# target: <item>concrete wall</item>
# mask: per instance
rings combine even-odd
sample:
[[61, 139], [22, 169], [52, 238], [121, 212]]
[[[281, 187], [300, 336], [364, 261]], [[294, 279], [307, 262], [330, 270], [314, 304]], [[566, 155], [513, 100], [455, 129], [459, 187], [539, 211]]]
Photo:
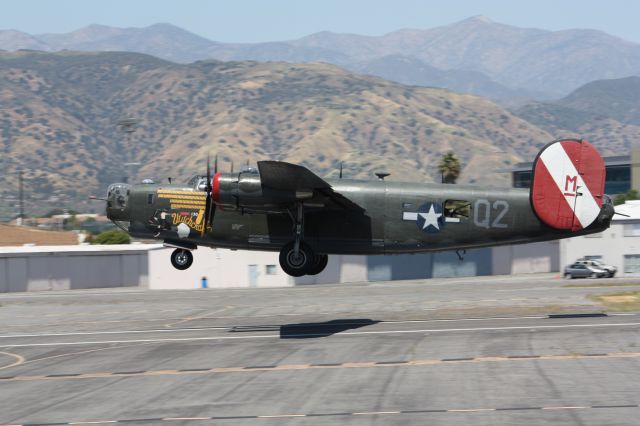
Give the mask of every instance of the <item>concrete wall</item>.
[[328, 265], [321, 274], [296, 278], [290, 277], [280, 269], [278, 252], [234, 251], [223, 249], [211, 249], [202, 247], [194, 251], [194, 264], [185, 271], [176, 270], [170, 263], [170, 255], [174, 249], [168, 248], [153, 249], [149, 253], [149, 287], [153, 289], [184, 289], [201, 288], [202, 278], [206, 278], [208, 288], [238, 287], [270, 287], [366, 281], [366, 261], [364, 256], [330, 256]]
[[169, 263], [172, 249], [155, 245], [49, 247], [19, 247], [0, 250], [0, 292], [19, 291], [33, 291], [134, 286], [148, 287], [152, 289], [199, 289], [205, 276], [208, 288], [235, 287], [274, 287], [336, 283], [502, 274], [558, 271], [558, 242], [518, 246], [491, 248], [468, 251], [461, 262], [454, 252], [391, 256], [330, 256], [327, 268], [319, 275], [294, 278], [287, 275], [280, 269], [277, 252], [237, 251], [203, 248], [194, 251], [194, 264], [187, 271], [178, 271]]
[[556, 272], [560, 270], [560, 245], [559, 241], [550, 241], [537, 243], [518, 245], [493, 247], [492, 264], [493, 275], [503, 275], [533, 273]]
[[116, 287], [135, 286], [148, 286], [148, 271], [147, 250], [128, 246], [124, 248], [110, 247], [108, 251], [102, 250], [89, 250], [79, 246], [66, 249], [61, 247], [34, 247], [0, 250], [0, 292], [38, 291]]

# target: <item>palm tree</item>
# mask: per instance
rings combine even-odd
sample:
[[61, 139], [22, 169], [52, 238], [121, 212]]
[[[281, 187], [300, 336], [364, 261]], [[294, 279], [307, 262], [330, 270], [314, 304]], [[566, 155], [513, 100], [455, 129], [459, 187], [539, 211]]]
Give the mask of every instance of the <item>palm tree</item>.
[[460, 163], [457, 157], [453, 151], [451, 151], [444, 155], [438, 166], [438, 170], [442, 177], [442, 183], [448, 183], [455, 184], [457, 179], [460, 175], [461, 169]]

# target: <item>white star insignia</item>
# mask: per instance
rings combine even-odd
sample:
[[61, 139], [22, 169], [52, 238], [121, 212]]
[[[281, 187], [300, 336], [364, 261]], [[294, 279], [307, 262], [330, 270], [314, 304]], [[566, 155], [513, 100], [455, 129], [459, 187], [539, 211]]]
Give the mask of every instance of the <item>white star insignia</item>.
[[433, 204], [431, 204], [428, 212], [424, 213], [419, 213], [417, 214], [425, 220], [422, 229], [424, 230], [429, 226], [433, 226], [439, 230], [439, 225], [438, 220], [442, 215], [442, 213], [436, 213]]

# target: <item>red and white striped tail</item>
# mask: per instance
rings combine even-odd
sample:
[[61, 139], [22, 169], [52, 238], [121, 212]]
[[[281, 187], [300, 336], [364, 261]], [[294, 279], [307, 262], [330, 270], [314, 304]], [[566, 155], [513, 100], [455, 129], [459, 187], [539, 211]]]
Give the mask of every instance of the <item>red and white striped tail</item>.
[[534, 162], [531, 192], [531, 201], [534, 212], [542, 222], [555, 229], [577, 231], [586, 228], [594, 222], [600, 213], [603, 201], [605, 178], [605, 164], [599, 153], [589, 142], [582, 140], [559, 140], [551, 143], [543, 148]]

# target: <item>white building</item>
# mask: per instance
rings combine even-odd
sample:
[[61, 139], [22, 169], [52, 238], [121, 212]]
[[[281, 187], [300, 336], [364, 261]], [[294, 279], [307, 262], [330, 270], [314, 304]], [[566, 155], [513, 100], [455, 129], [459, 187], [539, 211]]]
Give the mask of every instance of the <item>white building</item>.
[[562, 240], [560, 246], [560, 255], [561, 265], [568, 265], [580, 258], [588, 258], [597, 259], [618, 268], [618, 275], [631, 276], [640, 276], [640, 200], [634, 200], [615, 207], [616, 212], [622, 214], [614, 216], [611, 227], [602, 233]]

